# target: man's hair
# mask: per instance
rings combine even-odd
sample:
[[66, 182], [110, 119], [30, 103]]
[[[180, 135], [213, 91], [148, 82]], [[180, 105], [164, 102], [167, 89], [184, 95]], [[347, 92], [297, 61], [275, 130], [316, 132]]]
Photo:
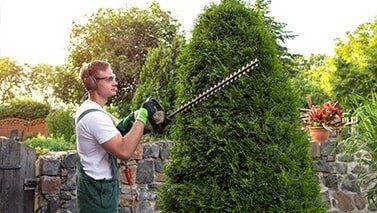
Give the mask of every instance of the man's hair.
[[84, 63], [80, 71], [80, 77], [87, 91], [95, 90], [97, 88], [96, 83], [96, 81], [94, 77], [99, 71], [104, 71], [110, 67], [110, 65], [108, 62], [99, 60], [94, 60], [88, 64]]

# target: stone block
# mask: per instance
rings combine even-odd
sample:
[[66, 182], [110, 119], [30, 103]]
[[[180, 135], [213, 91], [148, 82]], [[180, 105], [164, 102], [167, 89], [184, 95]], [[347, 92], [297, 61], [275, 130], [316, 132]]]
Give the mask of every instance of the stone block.
[[147, 188], [139, 188], [139, 190], [137, 192], [137, 197], [139, 202], [142, 201], [148, 201], [146, 200], [151, 201], [156, 200], [157, 196], [155, 192], [151, 191]]
[[161, 173], [162, 171], [163, 165], [163, 161], [160, 159], [155, 159], [154, 162], [155, 167], [155, 171]]
[[49, 212], [57, 212], [60, 207], [60, 200], [57, 198], [55, 197], [48, 200], [48, 206]]
[[351, 162], [355, 160], [353, 156], [345, 154], [341, 154], [337, 156], [338, 160], [338, 161], [347, 162]]
[[60, 164], [59, 160], [53, 157], [49, 156], [41, 156], [37, 159], [36, 164], [36, 174], [37, 176], [46, 175], [51, 175], [53, 176], [58, 175], [60, 168]]
[[152, 160], [142, 160], [138, 162], [136, 177], [136, 183], [140, 184], [147, 183], [152, 183], [154, 180], [154, 161]]
[[165, 141], [167, 142], [161, 142], [159, 143], [160, 149], [160, 158], [164, 160], [165, 159], [169, 159], [169, 149], [173, 142], [169, 141]]
[[70, 200], [74, 197], [67, 191], [61, 191], [59, 194], [59, 198], [63, 200]]
[[76, 181], [74, 180], [68, 180], [63, 184], [62, 185], [61, 189], [65, 191], [75, 190], [76, 188]]
[[335, 193], [334, 192], [333, 197], [337, 200], [338, 208], [341, 212], [350, 212], [354, 210], [354, 206], [352, 205], [353, 203], [351, 198], [343, 192], [341, 191], [339, 191]]
[[356, 207], [358, 210], [362, 210], [366, 207], [367, 201], [366, 197], [365, 197], [360, 194], [355, 194], [357, 195], [354, 195], [353, 199]]
[[347, 165], [343, 163], [335, 163], [335, 168], [336, 172], [340, 174], [344, 174], [347, 173]]
[[40, 177], [40, 182], [41, 190], [42, 194], [56, 194], [60, 192], [61, 180], [59, 177], [41, 176], [43, 177]]
[[311, 145], [310, 153], [313, 158], [319, 158], [320, 156], [320, 152], [319, 143], [316, 143], [312, 142]]
[[313, 162], [313, 166], [315, 170], [315, 171], [320, 172], [322, 172], [331, 173], [333, 170], [331, 166], [327, 161], [323, 160], [319, 159], [321, 160], [318, 160]]
[[141, 160], [143, 156], [143, 145], [141, 144], [140, 143], [137, 147], [130, 160]]
[[64, 168], [75, 168], [76, 166], [77, 156], [78, 156], [76, 152], [74, 153], [70, 153], [68, 152], [67, 154], [62, 157], [62, 164]]
[[154, 158], [158, 158], [159, 156], [159, 152], [160, 150], [158, 144], [145, 144], [143, 148], [143, 159]]
[[78, 212], [76, 210], [76, 201], [75, 199], [73, 200], [66, 201], [62, 204], [62, 208], [69, 211], [70, 212], [74, 213]]
[[351, 192], [355, 192], [359, 193], [361, 190], [359, 185], [357, 181], [355, 176], [351, 174], [348, 174], [342, 182], [341, 188], [342, 190], [346, 190]]
[[128, 185], [124, 185], [122, 186], [121, 187], [121, 194], [129, 195], [134, 194], [136, 193], [137, 187], [138, 186], [134, 185], [133, 186], [131, 191], [131, 187]]
[[320, 154], [323, 156], [335, 155], [336, 153], [335, 154], [336, 148], [336, 142], [333, 142], [332, 141], [325, 143], [321, 143], [320, 148]]
[[76, 178], [76, 168], [68, 168], [67, 171], [68, 172], [67, 177], [68, 180], [75, 180]]
[[132, 205], [132, 201], [133, 197], [132, 196], [128, 194], [128, 195], [121, 194], [119, 197], [119, 206], [122, 207], [131, 207]]
[[326, 174], [322, 176], [323, 180], [323, 184], [327, 187], [331, 189], [338, 190], [338, 178], [336, 174]]
[[137, 213], [153, 213], [152, 204], [151, 206], [150, 202], [146, 201], [141, 201], [143, 202], [138, 202], [137, 209]]

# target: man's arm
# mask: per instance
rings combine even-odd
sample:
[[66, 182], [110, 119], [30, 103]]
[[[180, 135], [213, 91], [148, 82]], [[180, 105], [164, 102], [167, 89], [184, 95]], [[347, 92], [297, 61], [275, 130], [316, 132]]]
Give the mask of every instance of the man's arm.
[[108, 152], [114, 156], [122, 160], [126, 161], [131, 158], [132, 155], [136, 149], [143, 135], [144, 129], [145, 124], [142, 122], [138, 120], [136, 120], [131, 129], [123, 138], [121, 135], [122, 134], [118, 134], [109, 140], [101, 144], [102, 147]]

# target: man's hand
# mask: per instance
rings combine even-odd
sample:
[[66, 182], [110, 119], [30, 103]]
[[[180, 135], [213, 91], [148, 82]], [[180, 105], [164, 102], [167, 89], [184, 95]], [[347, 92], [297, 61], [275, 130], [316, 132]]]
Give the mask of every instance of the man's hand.
[[[159, 133], [163, 133], [163, 131], [165, 126], [166, 118], [165, 113], [162, 107], [155, 98], [151, 97], [150, 97], [143, 103], [140, 109], [139, 114], [137, 118], [137, 120], [141, 120], [145, 125], [146, 123], [146, 128], [147, 130], [154, 129], [152, 130]], [[149, 124], [151, 126], [148, 126], [148, 122]]]
[[120, 121], [116, 126], [116, 127], [120, 132], [122, 136], [126, 135], [130, 130], [135, 120], [135, 116], [136, 118], [138, 114], [138, 110], [134, 112], [132, 112]]
[[152, 98], [148, 98], [142, 105], [140, 109], [132, 112], [120, 121], [116, 126], [116, 127], [120, 132], [122, 136], [126, 135], [130, 130], [135, 120], [139, 120], [144, 123], [145, 127], [144, 135], [145, 134], [152, 131], [160, 133], [163, 133], [164, 128], [166, 124], [166, 117], [165, 113], [163, 109], [156, 99]]

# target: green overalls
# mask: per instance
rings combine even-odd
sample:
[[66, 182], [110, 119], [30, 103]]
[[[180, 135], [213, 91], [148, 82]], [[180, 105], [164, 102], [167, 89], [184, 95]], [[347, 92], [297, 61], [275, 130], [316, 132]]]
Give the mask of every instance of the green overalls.
[[[77, 186], [77, 198], [76, 207], [78, 213], [88, 213], [103, 212], [109, 213], [118, 212], [119, 192], [119, 177], [118, 166], [116, 158], [110, 154], [109, 155], [112, 164], [112, 168], [113, 178], [109, 180], [96, 180], [85, 174], [83, 168], [78, 155], [77, 166], [76, 182]], [[95, 109], [90, 109], [84, 112], [78, 117], [77, 124], [87, 113], [101, 110]]]

